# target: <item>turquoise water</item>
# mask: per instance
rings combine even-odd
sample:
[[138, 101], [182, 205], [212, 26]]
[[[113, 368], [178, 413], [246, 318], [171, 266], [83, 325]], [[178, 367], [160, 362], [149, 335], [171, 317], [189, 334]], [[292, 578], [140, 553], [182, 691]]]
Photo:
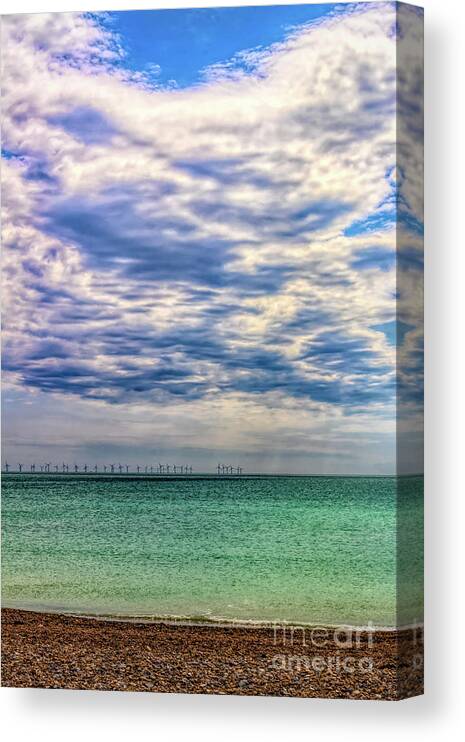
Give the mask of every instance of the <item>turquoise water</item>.
[[[344, 477], [166, 478], [78, 475], [9, 475], [3, 477], [2, 527], [3, 533], [3, 605], [100, 614], [168, 616], [221, 620], [284, 621], [312, 623], [395, 626], [422, 619], [422, 527], [423, 481], [422, 477]], [[396, 523], [405, 537], [396, 540]], [[403, 593], [396, 610], [398, 585]]]

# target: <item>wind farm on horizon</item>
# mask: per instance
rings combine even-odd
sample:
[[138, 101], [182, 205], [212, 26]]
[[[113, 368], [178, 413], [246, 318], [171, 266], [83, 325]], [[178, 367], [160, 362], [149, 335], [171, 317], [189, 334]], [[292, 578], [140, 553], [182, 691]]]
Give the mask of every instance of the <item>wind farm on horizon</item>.
[[[19, 461], [14, 467], [6, 461], [2, 467], [2, 473], [9, 474], [25, 474], [88, 475], [92, 474], [118, 476], [130, 475], [159, 476], [197, 476], [202, 473], [212, 475], [211, 472], [194, 472], [192, 465], [173, 464], [141, 465], [106, 464], [101, 465], [95, 464], [91, 465], [74, 463], [71, 465], [65, 462], [58, 464], [48, 462], [40, 464], [32, 463], [26, 465]], [[220, 476], [242, 476], [244, 469], [240, 466], [218, 464], [213, 474]]]

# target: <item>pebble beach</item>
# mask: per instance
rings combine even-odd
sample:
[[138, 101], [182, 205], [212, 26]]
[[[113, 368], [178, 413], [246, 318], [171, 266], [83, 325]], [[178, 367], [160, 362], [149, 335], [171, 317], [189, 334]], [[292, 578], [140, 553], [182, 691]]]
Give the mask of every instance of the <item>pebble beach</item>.
[[397, 700], [423, 693], [422, 640], [418, 630], [376, 631], [371, 633], [371, 642], [362, 634], [357, 646], [342, 646], [327, 638], [323, 640], [321, 632], [308, 641], [298, 631], [291, 639], [272, 628], [212, 625], [180, 625], [107, 620], [60, 614], [44, 613], [6, 608], [2, 610], [2, 686], [183, 693], [251, 695]]

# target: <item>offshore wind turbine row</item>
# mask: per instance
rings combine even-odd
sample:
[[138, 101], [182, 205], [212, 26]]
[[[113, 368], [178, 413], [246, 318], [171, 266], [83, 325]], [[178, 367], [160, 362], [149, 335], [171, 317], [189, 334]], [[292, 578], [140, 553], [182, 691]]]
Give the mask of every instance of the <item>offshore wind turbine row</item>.
[[242, 475], [243, 469], [239, 466], [234, 466], [230, 465], [218, 464], [217, 467], [217, 472], [218, 476], [225, 475]]
[[[59, 465], [49, 462], [37, 465], [33, 463], [27, 466], [19, 461], [15, 468], [5, 461], [2, 471], [6, 473], [21, 473], [88, 474], [109, 474], [114, 475], [133, 474], [158, 475], [176, 475], [189, 476], [193, 474], [193, 469], [192, 465], [166, 464], [159, 463], [156, 465], [137, 465], [133, 467], [119, 463], [115, 464], [91, 465], [74, 463], [73, 465], [63, 462]], [[241, 466], [218, 464], [216, 470], [217, 476], [240, 476], [244, 472]]]
[[33, 463], [28, 466], [18, 463], [16, 468], [13, 467], [6, 461], [2, 470], [6, 473], [54, 473], [58, 474], [79, 473], [89, 474], [92, 473], [115, 474], [169, 474], [192, 475], [194, 470], [191, 465], [168, 464], [148, 465], [138, 465], [133, 467], [119, 463], [106, 464], [100, 465], [96, 464], [90, 466], [86, 464], [80, 465], [76, 463], [72, 465], [64, 462], [60, 465], [49, 462], [38, 464]]

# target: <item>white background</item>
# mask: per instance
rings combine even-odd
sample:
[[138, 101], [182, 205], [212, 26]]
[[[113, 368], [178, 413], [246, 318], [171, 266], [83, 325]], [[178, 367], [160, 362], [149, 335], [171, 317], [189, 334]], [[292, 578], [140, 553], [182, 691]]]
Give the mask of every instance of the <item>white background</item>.
[[[465, 420], [464, 397], [464, 315], [465, 191], [464, 187], [465, 7], [463, 0], [422, 0], [425, 8], [426, 154], [426, 466], [427, 606], [426, 696], [399, 703], [259, 698], [247, 698], [37, 690], [1, 689], [0, 712], [5, 733], [15, 740], [38, 739], [89, 742], [96, 739], [132, 740], [178, 739], [193, 740], [282, 739], [302, 736], [328, 740], [418, 740], [456, 739], [464, 701], [464, 637], [461, 624], [464, 614], [463, 575], [465, 531], [464, 506]], [[174, 1], [71, 0], [3, 0], [1, 13], [59, 10], [85, 10], [259, 4], [267, 2], [231, 0]]]

